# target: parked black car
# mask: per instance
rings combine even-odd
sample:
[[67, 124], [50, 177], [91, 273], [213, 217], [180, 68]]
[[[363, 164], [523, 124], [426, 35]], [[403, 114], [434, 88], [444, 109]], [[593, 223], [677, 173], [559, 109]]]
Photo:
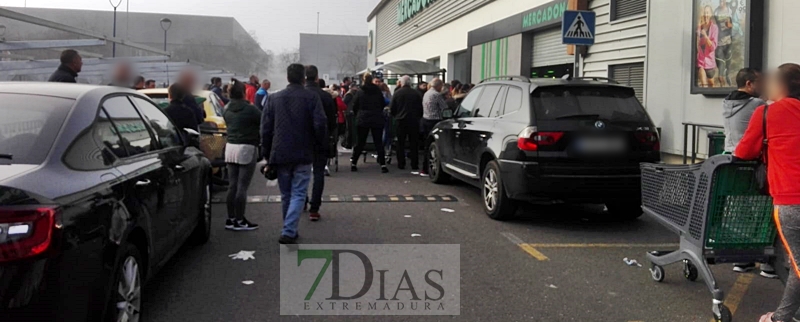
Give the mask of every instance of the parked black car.
[[48, 83], [0, 83], [0, 177], [0, 321], [138, 321], [142, 308], [142, 285], [190, 238], [200, 244], [209, 239], [211, 214], [209, 180], [210, 164], [200, 151], [185, 144], [186, 139], [165, 114], [145, 96], [119, 87]]
[[605, 203], [610, 213], [618, 218], [633, 219], [642, 215], [639, 162], [656, 162], [660, 160], [660, 141], [655, 126], [636, 97], [633, 89], [606, 79], [530, 79], [522, 77], [498, 77], [483, 82], [472, 90], [460, 105], [454, 118], [440, 122], [430, 134], [431, 181], [441, 184], [452, 176], [482, 189], [485, 211], [493, 219], [506, 219], [514, 214], [520, 201], [539, 202], [557, 201], [588, 203]]

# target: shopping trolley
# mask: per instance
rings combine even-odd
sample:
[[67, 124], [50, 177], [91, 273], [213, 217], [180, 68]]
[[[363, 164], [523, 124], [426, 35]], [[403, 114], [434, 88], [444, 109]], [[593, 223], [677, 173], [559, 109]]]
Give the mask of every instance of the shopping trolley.
[[709, 265], [720, 263], [766, 261], [776, 253], [773, 244], [777, 233], [772, 216], [773, 209], [772, 198], [759, 193], [755, 175], [756, 163], [736, 161], [729, 155], [718, 155], [710, 158], [703, 163], [690, 165], [671, 165], [643, 163], [641, 167], [643, 212], [680, 236], [679, 250], [673, 251], [654, 251], [646, 254], [652, 265], [650, 271], [653, 279], [658, 282], [664, 281], [665, 274], [662, 266], [682, 261], [684, 265], [683, 273], [686, 280], [695, 281], [700, 275], [713, 295], [712, 310], [716, 321], [730, 322], [732, 318], [730, 310], [723, 304], [724, 292], [718, 288]]

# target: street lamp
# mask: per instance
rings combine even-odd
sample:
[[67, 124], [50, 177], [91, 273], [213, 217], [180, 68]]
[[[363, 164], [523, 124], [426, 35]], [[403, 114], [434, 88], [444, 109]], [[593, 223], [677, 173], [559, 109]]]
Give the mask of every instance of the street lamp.
[[168, 50], [167, 49], [167, 31], [170, 29], [172, 22], [169, 18], [162, 18], [160, 21], [161, 28], [164, 30], [164, 51]]
[[[114, 10], [113, 17], [113, 32], [112, 36], [116, 39], [116, 23], [117, 19], [116, 12], [117, 14], [117, 9], [121, 4], [122, 0], [118, 0], [115, 5], [113, 1], [115, 0], [109, 0], [109, 2], [112, 6]], [[112, 57], [115, 57], [116, 49], [116, 42], [112, 42]]]
[[[162, 18], [160, 21], [161, 28], [164, 30], [164, 50], [166, 53], [167, 49], [167, 31], [170, 29], [172, 22], [169, 18]], [[165, 64], [167, 73], [167, 84], [169, 87], [169, 66], [167, 62], [165, 60]]]

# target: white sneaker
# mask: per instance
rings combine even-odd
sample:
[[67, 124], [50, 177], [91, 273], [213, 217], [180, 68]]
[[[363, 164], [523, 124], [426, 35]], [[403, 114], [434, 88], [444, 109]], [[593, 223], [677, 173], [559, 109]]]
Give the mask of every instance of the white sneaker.
[[430, 175], [426, 173], [420, 173], [420, 176], [423, 177], [429, 177]]
[[420, 172], [418, 171], [412, 171], [411, 174], [414, 175], [420, 175]]

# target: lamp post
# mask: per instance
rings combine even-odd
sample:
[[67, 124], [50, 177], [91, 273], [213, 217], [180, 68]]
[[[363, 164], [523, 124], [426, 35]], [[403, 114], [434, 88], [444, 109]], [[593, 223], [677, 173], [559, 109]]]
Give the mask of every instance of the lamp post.
[[[162, 18], [160, 21], [161, 28], [164, 30], [164, 50], [166, 53], [167, 49], [167, 31], [170, 29], [172, 22], [169, 18]], [[169, 86], [169, 66], [167, 62], [165, 61], [166, 68], [167, 74], [167, 86]]]
[[[113, 17], [113, 32], [112, 36], [116, 39], [116, 25], [117, 19], [116, 12], [117, 14], [117, 9], [121, 4], [122, 0], [118, 0], [115, 6], [114, 1], [115, 0], [109, 0], [109, 2], [112, 6], [114, 10]], [[112, 42], [112, 57], [115, 57], [116, 49], [116, 42]]]

